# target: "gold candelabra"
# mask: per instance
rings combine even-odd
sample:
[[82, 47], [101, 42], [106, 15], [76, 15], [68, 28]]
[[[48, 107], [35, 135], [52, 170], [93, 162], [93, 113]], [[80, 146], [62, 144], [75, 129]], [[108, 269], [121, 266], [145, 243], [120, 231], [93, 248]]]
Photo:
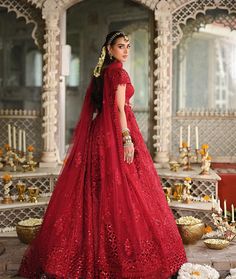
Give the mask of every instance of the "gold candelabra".
[[189, 146], [184, 146], [183, 144], [183, 147], [179, 149], [180, 164], [182, 165], [184, 171], [190, 171], [194, 169], [191, 166], [191, 160], [193, 156], [191, 152], [191, 150]]

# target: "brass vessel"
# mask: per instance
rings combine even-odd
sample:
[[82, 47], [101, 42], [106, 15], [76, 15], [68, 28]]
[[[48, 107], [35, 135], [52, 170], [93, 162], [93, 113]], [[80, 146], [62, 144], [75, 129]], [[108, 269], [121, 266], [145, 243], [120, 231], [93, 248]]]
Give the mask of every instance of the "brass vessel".
[[34, 186], [30, 186], [32, 187], [28, 187], [29, 199], [29, 201], [33, 203], [37, 203], [38, 201], [39, 188]]
[[17, 200], [21, 202], [25, 201], [25, 195], [24, 195], [26, 190], [26, 186], [25, 183], [24, 183], [20, 181], [16, 184], [16, 187], [18, 192], [18, 196]]
[[29, 244], [35, 237], [40, 228], [41, 225], [27, 226], [17, 224], [16, 227], [16, 229], [17, 235], [20, 241], [26, 244]]
[[193, 244], [200, 240], [204, 233], [204, 228], [205, 226], [203, 222], [202, 222], [195, 224], [191, 225], [181, 224], [177, 224], [178, 229], [184, 244]]

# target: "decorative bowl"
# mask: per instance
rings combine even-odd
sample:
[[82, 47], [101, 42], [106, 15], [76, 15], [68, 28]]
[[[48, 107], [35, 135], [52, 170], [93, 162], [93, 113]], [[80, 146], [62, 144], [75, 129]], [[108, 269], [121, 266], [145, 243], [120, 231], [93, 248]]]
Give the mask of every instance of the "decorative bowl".
[[16, 226], [16, 229], [17, 235], [20, 241], [26, 244], [29, 244], [35, 237], [41, 226], [42, 220], [43, 219], [34, 219], [32, 218], [24, 221], [20, 221]]
[[184, 244], [193, 244], [195, 243], [203, 237], [204, 231], [205, 226], [203, 222], [199, 222], [201, 223], [191, 224], [177, 224], [178, 229]]
[[211, 249], [220, 250], [225, 248], [228, 247], [229, 243], [229, 241], [224, 239], [206, 239], [208, 240], [204, 240], [204, 244], [209, 248]]

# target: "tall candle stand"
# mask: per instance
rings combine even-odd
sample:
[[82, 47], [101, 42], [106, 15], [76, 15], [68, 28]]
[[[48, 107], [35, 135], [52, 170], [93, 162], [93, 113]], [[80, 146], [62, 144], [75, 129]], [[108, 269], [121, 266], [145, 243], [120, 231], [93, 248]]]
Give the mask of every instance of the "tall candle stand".
[[22, 171], [23, 170], [23, 166], [26, 160], [26, 154], [24, 152], [20, 151], [18, 151], [16, 155], [17, 165], [17, 169], [18, 171]]
[[28, 152], [27, 157], [26, 155], [26, 160], [23, 166], [25, 172], [26, 171], [35, 171], [35, 168], [37, 164], [37, 162], [35, 162], [33, 154], [34, 149], [35, 150], [33, 146], [28, 146], [27, 150]]
[[192, 155], [190, 147], [185, 148], [187, 149], [186, 157], [187, 161], [187, 163], [183, 168], [184, 171], [190, 171], [194, 169], [191, 167], [191, 161]]
[[199, 164], [200, 162], [200, 155], [199, 157], [200, 153], [200, 149], [198, 148], [195, 149], [196, 163]]
[[10, 192], [12, 185], [12, 176], [7, 173], [6, 174], [2, 176], [3, 181], [3, 185], [4, 191], [2, 203], [5, 204], [9, 204], [13, 203], [13, 201], [11, 197]]
[[7, 145], [5, 145], [6, 153], [4, 159], [5, 165], [4, 169], [7, 171], [16, 171], [15, 158], [15, 151], [11, 149], [11, 147]]

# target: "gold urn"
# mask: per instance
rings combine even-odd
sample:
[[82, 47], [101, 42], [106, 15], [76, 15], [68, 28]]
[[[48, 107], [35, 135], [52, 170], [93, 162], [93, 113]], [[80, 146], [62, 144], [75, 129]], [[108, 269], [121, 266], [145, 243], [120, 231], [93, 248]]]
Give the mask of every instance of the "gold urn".
[[183, 184], [181, 183], [174, 183], [174, 185], [172, 187], [172, 193], [173, 199], [180, 202], [181, 200], [182, 202], [182, 200]]
[[19, 180], [17, 184], [16, 185], [16, 187], [18, 192], [18, 196], [17, 200], [21, 202], [25, 201], [25, 194], [26, 188], [26, 184], [20, 181]]
[[17, 224], [16, 227], [16, 229], [17, 235], [20, 241], [26, 244], [28, 244], [32, 242], [32, 241], [35, 237], [39, 230], [41, 226], [41, 225], [24, 226], [24, 225]]
[[193, 224], [177, 224], [178, 229], [184, 244], [193, 244], [195, 243], [203, 237], [204, 231], [205, 226], [203, 222], [199, 222], [201, 223]]
[[28, 187], [29, 201], [29, 202], [36, 203], [38, 202], [39, 188], [35, 186], [30, 186], [32, 187]]

